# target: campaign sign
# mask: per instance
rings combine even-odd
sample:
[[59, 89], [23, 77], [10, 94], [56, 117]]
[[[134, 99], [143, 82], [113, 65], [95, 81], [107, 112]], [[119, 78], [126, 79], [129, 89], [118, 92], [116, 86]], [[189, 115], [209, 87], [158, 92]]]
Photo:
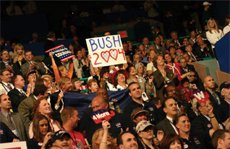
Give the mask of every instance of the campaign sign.
[[5, 143], [1, 143], [0, 148], [3, 149], [27, 149], [27, 146], [25, 141], [20, 141], [22, 142], [15, 142]]
[[109, 110], [97, 110], [99, 111], [95, 111], [93, 112], [91, 117], [95, 123], [96, 124], [102, 123], [103, 120], [107, 120], [108, 121], [113, 117], [115, 116], [115, 112], [112, 110], [107, 111]]
[[46, 53], [53, 52], [55, 56], [59, 58], [62, 62], [64, 61], [68, 61], [66, 60], [73, 58], [74, 56], [68, 48], [67, 49], [64, 45], [61, 45], [57, 46], [46, 51]]
[[98, 67], [114, 65], [126, 63], [126, 59], [125, 54], [120, 36], [121, 35], [110, 35], [108, 36], [98, 37], [94, 38], [90, 38], [86, 39], [89, 55], [91, 56], [91, 61], [93, 65], [93, 67]]

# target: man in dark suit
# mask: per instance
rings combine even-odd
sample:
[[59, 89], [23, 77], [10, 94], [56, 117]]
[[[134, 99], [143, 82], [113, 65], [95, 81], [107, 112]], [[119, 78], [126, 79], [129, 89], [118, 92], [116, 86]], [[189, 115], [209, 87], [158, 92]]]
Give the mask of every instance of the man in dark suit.
[[166, 118], [158, 123], [156, 126], [156, 129], [159, 130], [164, 130], [162, 131], [166, 134], [178, 134], [178, 132], [175, 125], [174, 124], [174, 120], [178, 113], [178, 106], [176, 100], [171, 97], [166, 98], [163, 102], [163, 110], [166, 114]]
[[44, 85], [42, 81], [38, 80], [35, 85], [34, 91], [33, 94], [31, 94], [20, 103], [18, 107], [18, 111], [23, 120], [23, 122], [28, 130], [29, 126], [29, 124], [33, 117], [32, 112], [33, 114], [33, 108], [36, 101], [39, 97], [44, 96], [45, 93], [47, 89], [45, 85]]
[[192, 122], [192, 128], [194, 135], [201, 137], [206, 145], [208, 149], [213, 149], [213, 147], [211, 141], [211, 137], [216, 130], [224, 128], [222, 124], [221, 124], [217, 113], [215, 113], [214, 108], [210, 100], [209, 96], [207, 92], [203, 93], [204, 92], [200, 92], [199, 94], [195, 95], [197, 101], [196, 108], [198, 109], [199, 115], [199, 116], [195, 118]]
[[32, 71], [36, 71], [37, 75], [39, 76], [40, 74], [40, 76], [46, 73], [46, 70], [44, 66], [41, 62], [35, 62], [34, 60], [34, 56], [32, 52], [32, 51], [27, 50], [29, 51], [25, 51], [25, 55], [26, 63], [24, 63], [21, 67], [21, 71], [22, 69], [23, 76], [27, 76], [28, 73]]
[[0, 70], [6, 69], [6, 68], [11, 71], [12, 71], [12, 59], [11, 61], [9, 53], [7, 49], [3, 49], [0, 54], [1, 58], [0, 65]]
[[217, 86], [214, 80], [211, 76], [206, 76], [204, 79], [204, 86], [206, 91], [208, 92], [210, 101], [212, 102], [214, 110], [215, 113], [219, 113], [217, 114], [219, 115], [222, 122], [225, 120], [223, 116], [230, 111], [223, 111], [223, 109], [221, 105], [225, 102], [224, 99], [221, 98], [220, 93], [216, 91], [216, 88]]
[[27, 93], [23, 90], [24, 84], [25, 86], [25, 81], [23, 77], [20, 75], [15, 75], [12, 79], [12, 80], [14, 84], [15, 88], [9, 92], [8, 91], [8, 96], [10, 97], [12, 105], [12, 108], [13, 112], [18, 112], [18, 107], [21, 101], [23, 100], [30, 95], [30, 88], [27, 88]]
[[11, 101], [8, 95], [4, 94], [0, 95], [0, 105], [1, 109], [0, 116], [0, 121], [6, 124], [14, 134], [18, 137], [19, 137], [20, 141], [24, 141], [27, 140], [27, 134], [22, 120], [18, 113], [14, 113], [10, 112], [11, 106]]

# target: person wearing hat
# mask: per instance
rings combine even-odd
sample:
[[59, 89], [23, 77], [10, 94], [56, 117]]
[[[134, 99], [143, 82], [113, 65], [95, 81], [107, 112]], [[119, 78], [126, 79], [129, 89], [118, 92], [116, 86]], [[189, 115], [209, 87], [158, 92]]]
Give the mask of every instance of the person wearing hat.
[[63, 149], [71, 149], [71, 144], [72, 142], [70, 134], [68, 132], [60, 130], [60, 131], [55, 132], [51, 139], [49, 140], [45, 146], [45, 149], [50, 149], [55, 146], [56, 147]]
[[202, 91], [195, 94], [194, 95], [196, 101], [196, 107], [198, 110], [199, 114], [192, 122], [192, 126], [193, 134], [202, 138], [207, 147], [207, 148], [212, 149], [211, 137], [216, 130], [218, 129], [222, 129], [224, 128], [223, 124], [219, 121], [219, 119], [214, 111], [214, 107], [213, 107], [212, 103], [209, 98], [209, 94], [206, 92], [202, 92]]
[[143, 120], [139, 122], [136, 127], [136, 131], [139, 137], [141, 143], [139, 147], [140, 149], [144, 148], [142, 149], [153, 149], [158, 148], [156, 144], [158, 144], [157, 140], [155, 140], [155, 136], [153, 130], [153, 126], [149, 121]]

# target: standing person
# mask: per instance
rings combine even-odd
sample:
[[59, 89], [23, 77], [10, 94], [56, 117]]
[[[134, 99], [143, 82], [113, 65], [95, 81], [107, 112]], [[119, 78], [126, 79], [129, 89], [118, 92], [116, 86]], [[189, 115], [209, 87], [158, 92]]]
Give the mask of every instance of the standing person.
[[212, 142], [215, 149], [229, 149], [230, 147], [230, 140], [229, 142], [230, 138], [230, 134], [229, 130], [219, 130], [215, 131], [215, 132], [212, 137]]
[[170, 97], [166, 98], [163, 102], [163, 110], [166, 114], [166, 117], [156, 125], [157, 130], [163, 130], [164, 134], [171, 134], [176, 135], [174, 134], [179, 134], [179, 133], [174, 123], [174, 120], [176, 116], [178, 113], [178, 106], [176, 100]]
[[192, 133], [190, 120], [189, 119], [187, 115], [185, 114], [179, 114], [175, 119], [175, 124], [179, 132], [179, 135], [183, 142], [184, 148], [193, 149], [206, 149], [206, 147], [202, 140], [201, 140], [198, 135], [198, 137], [193, 135]]
[[6, 68], [11, 71], [12, 71], [12, 62], [10, 56], [10, 55], [7, 49], [3, 49], [0, 53], [0, 59], [1, 57], [0, 66], [0, 70], [2, 70]]
[[86, 149], [87, 145], [85, 141], [85, 139], [82, 133], [74, 130], [78, 124], [79, 120], [79, 117], [77, 109], [73, 107], [65, 107], [61, 113], [61, 118], [63, 123], [62, 126], [66, 132], [67, 131], [69, 133], [73, 141], [72, 140], [72, 145], [73, 149], [74, 147], [79, 148]]
[[220, 30], [215, 19], [209, 19], [207, 23], [207, 27], [208, 31], [206, 32], [206, 36], [208, 40], [211, 44], [213, 49], [215, 48], [215, 46], [216, 42], [220, 40], [223, 36], [223, 33], [221, 29]]
[[51, 139], [52, 135], [52, 132], [49, 121], [47, 117], [41, 114], [36, 114], [32, 122], [32, 130], [34, 135], [31, 139], [27, 141], [27, 147], [33, 149], [44, 149], [45, 146], [49, 139]]
[[9, 92], [8, 91], [8, 95], [11, 99], [12, 103], [12, 109], [14, 112], [18, 112], [18, 107], [21, 101], [28, 97], [31, 93], [31, 89], [29, 88], [27, 88], [27, 92], [24, 91], [23, 88], [25, 86], [25, 82], [24, 78], [20, 75], [15, 75], [17, 76], [14, 76], [12, 80], [14, 84], [15, 88]]
[[138, 146], [137, 139], [132, 133], [128, 131], [125, 131], [123, 132], [119, 135], [117, 140], [118, 148], [119, 149], [138, 149]]
[[141, 145], [138, 147], [141, 149], [141, 148], [145, 149], [147, 148], [149, 149], [153, 149], [158, 148], [154, 141], [155, 136], [154, 133], [153, 126], [149, 121], [143, 120], [139, 122], [136, 127], [136, 132], [137, 132], [141, 142]]
[[10, 112], [11, 108], [11, 101], [8, 95], [4, 94], [1, 94], [0, 97], [0, 121], [6, 124], [10, 129], [20, 140], [20, 141], [24, 141], [27, 140], [27, 134], [22, 120], [19, 114], [17, 113]]

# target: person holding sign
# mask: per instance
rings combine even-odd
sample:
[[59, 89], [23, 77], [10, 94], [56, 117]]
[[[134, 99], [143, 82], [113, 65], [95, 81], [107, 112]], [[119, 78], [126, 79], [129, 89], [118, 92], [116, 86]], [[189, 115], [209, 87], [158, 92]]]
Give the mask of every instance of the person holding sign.
[[59, 81], [61, 77], [67, 77], [71, 79], [73, 75], [74, 68], [73, 66], [73, 62], [70, 62], [68, 71], [67, 68], [63, 65], [62, 65], [58, 67], [55, 61], [53, 56], [53, 52], [50, 52], [49, 55], [51, 59], [52, 63], [52, 67], [54, 72], [55, 78], [55, 82]]

